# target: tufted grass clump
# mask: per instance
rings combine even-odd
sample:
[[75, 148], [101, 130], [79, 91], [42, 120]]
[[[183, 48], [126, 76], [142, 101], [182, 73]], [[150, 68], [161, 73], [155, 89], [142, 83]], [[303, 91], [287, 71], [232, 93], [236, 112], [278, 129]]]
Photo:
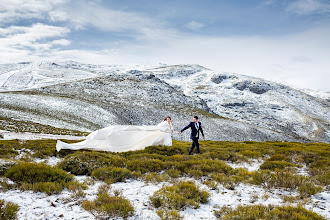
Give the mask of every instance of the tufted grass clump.
[[159, 216], [161, 220], [179, 220], [184, 219], [184, 216], [180, 214], [177, 210], [170, 210], [166, 208], [162, 208], [164, 209], [160, 209], [156, 211], [157, 215]]
[[260, 167], [261, 170], [266, 170], [266, 169], [270, 170], [281, 169], [281, 170], [287, 167], [295, 167], [296, 165], [292, 163], [284, 161], [265, 161]]
[[189, 181], [182, 181], [170, 186], [164, 186], [159, 190], [154, 193], [150, 198], [152, 205], [156, 208], [166, 208], [174, 210], [183, 210], [187, 207], [198, 208], [200, 205], [200, 203], [207, 203], [210, 195], [207, 191], [199, 189], [193, 182]]
[[272, 172], [268, 170], [264, 171], [258, 171], [252, 172], [252, 177], [249, 182], [257, 185], [261, 185], [268, 189], [275, 188], [280, 188], [280, 187], [292, 190], [296, 190], [297, 189], [300, 194], [300, 198], [306, 198], [316, 194], [322, 191], [323, 187], [317, 185], [311, 178], [295, 174], [289, 171], [282, 171]]
[[289, 219], [306, 219], [321, 220], [325, 220], [324, 217], [306, 209], [301, 206], [280, 206], [268, 205], [268, 206], [259, 204], [261, 205], [238, 205], [236, 209], [230, 207], [224, 206], [219, 210], [214, 213], [218, 220], [219, 219], [275, 219], [284, 220]]
[[250, 183], [258, 185], [262, 185], [264, 187], [269, 189], [272, 188], [279, 188], [281, 187], [293, 190], [298, 188], [299, 187], [306, 181], [308, 181], [308, 178], [304, 176], [296, 175], [293, 173], [289, 171], [280, 171], [272, 172], [268, 170], [263, 170], [261, 171], [255, 171], [251, 173], [251, 176]]
[[15, 165], [9, 168], [5, 173], [5, 177], [17, 183], [19, 188], [23, 190], [31, 190], [35, 192], [44, 192], [48, 194], [48, 195], [53, 194], [59, 193], [66, 187], [69, 182], [73, 180], [73, 175], [67, 173], [66, 171], [43, 164], [40, 164], [23, 162]]
[[66, 171], [43, 164], [31, 163], [23, 162], [25, 163], [20, 163], [11, 167], [5, 172], [5, 176], [13, 181], [18, 182], [32, 183], [41, 182], [56, 182], [60, 184], [64, 184], [72, 180], [73, 179], [73, 175], [68, 174]]
[[79, 151], [75, 153], [67, 155], [58, 165], [58, 167], [71, 173], [77, 175], [91, 175], [93, 171], [99, 168], [109, 166], [113, 166], [122, 167], [126, 164], [126, 159], [117, 155], [109, 154], [105, 153], [88, 151]]
[[129, 170], [125, 168], [115, 167], [104, 167], [96, 169], [92, 172], [91, 176], [95, 178], [96, 179], [107, 182], [108, 183], [113, 183], [120, 182], [124, 181], [124, 180], [132, 177], [132, 172]]
[[108, 188], [106, 184], [105, 186], [101, 186], [98, 191], [98, 193], [96, 199], [92, 201], [87, 200], [85, 201], [81, 204], [84, 209], [92, 213], [96, 218], [101, 219], [117, 218], [121, 217], [125, 219], [134, 215], [135, 211], [129, 200], [122, 197], [118, 195], [112, 195], [114, 196], [109, 195], [109, 186]]
[[8, 159], [1, 159], [0, 157], [0, 176], [3, 176], [6, 171], [7, 170], [11, 167], [19, 163], [20, 161]]
[[5, 200], [0, 199], [0, 219], [3, 220], [16, 220], [17, 218], [17, 213], [19, 210], [19, 206], [17, 204], [10, 202], [5, 202]]

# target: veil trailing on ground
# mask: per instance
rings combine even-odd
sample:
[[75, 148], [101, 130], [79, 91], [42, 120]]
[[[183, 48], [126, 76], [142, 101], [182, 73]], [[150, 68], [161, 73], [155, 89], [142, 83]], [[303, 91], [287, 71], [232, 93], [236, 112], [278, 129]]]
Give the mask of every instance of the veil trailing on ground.
[[138, 150], [141, 150], [148, 146], [156, 145], [160, 145], [171, 146], [172, 144], [171, 133], [173, 129], [172, 124], [170, 128], [168, 121], [164, 121], [155, 126], [145, 126], [123, 125], [109, 126], [99, 130], [94, 131], [87, 136], [86, 140], [76, 143], [68, 144], [59, 140], [57, 142], [56, 146], [56, 150], [59, 151], [63, 149], [67, 149], [74, 150], [85, 149], [101, 151], [122, 152]]

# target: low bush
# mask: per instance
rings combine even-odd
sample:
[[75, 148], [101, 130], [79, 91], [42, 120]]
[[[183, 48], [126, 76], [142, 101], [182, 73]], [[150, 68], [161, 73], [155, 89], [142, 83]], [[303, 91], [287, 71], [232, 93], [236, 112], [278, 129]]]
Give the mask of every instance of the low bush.
[[310, 195], [314, 195], [320, 192], [323, 188], [319, 186], [317, 186], [314, 184], [310, 182], [304, 182], [300, 187], [299, 185], [298, 192], [300, 193], [300, 197], [302, 198], [306, 198], [312, 196]]
[[25, 163], [20, 163], [11, 167], [5, 172], [5, 176], [13, 181], [18, 182], [32, 183], [43, 182], [55, 182], [63, 185], [73, 179], [73, 175], [68, 174], [67, 172], [58, 168], [53, 167], [43, 164], [29, 163], [23, 162]]
[[127, 169], [134, 171], [143, 173], [152, 172], [160, 172], [160, 171], [169, 169], [171, 166], [171, 162], [163, 162], [162, 160], [156, 159], [141, 158], [139, 159], [129, 160], [127, 163]]
[[208, 186], [211, 190], [217, 190], [219, 185], [219, 183], [215, 181], [211, 180], [207, 180], [203, 182], [204, 184]]
[[9, 168], [5, 173], [5, 177], [6, 177], [18, 184], [18, 187], [23, 190], [31, 190], [37, 192], [44, 192], [48, 194], [52, 194], [61, 192], [64, 187], [66, 187], [69, 182], [73, 180], [73, 175], [67, 173], [66, 171], [43, 164], [29, 163], [23, 162], [25, 163], [20, 163]]
[[6, 171], [7, 170], [11, 167], [19, 163], [19, 161], [7, 159], [0, 159], [0, 176], [3, 176]]
[[17, 219], [17, 213], [19, 210], [19, 206], [17, 204], [10, 202], [5, 202], [4, 200], [0, 199], [0, 220], [13, 220]]
[[282, 154], [274, 154], [276, 155], [272, 155], [268, 160], [269, 161], [285, 161], [290, 162], [290, 159], [286, 156]]
[[61, 161], [58, 165], [58, 167], [71, 173], [77, 175], [91, 175], [91, 173], [95, 170], [99, 168], [108, 166], [123, 167], [127, 160], [117, 155], [114, 155], [106, 153], [86, 151], [79, 151], [77, 152], [69, 155], [65, 157], [63, 161]]
[[261, 152], [249, 150], [244, 150], [239, 153], [249, 158], [258, 158], [262, 157], [262, 156]]
[[325, 220], [325, 218], [311, 211], [307, 210], [301, 206], [281, 206], [267, 205], [269, 206], [263, 205], [248, 205], [246, 206], [240, 205], [235, 209], [225, 206], [224, 206], [219, 210], [215, 212], [215, 216], [219, 219], [243, 219], [247, 220], [262, 219], [277, 219], [281, 220], [292, 219], [306, 219], [321, 220]]
[[308, 181], [310, 180], [306, 177], [294, 174], [294, 173], [287, 171], [280, 171], [272, 172], [268, 170], [264, 170], [266, 171], [256, 171], [251, 173], [251, 176], [250, 183], [258, 185], [261, 185], [268, 189], [273, 188], [277, 188], [281, 187], [294, 190], [301, 186], [304, 182]]
[[287, 167], [295, 167], [296, 165], [292, 163], [284, 161], [265, 161], [260, 167], [261, 170], [265, 170], [267, 169], [272, 170], [279, 169], [283, 169]]
[[124, 168], [114, 167], [103, 167], [97, 169], [92, 172], [91, 176], [99, 180], [109, 182], [107, 183], [112, 183], [121, 182], [128, 178], [130, 178], [132, 177], [132, 173], [131, 171]]
[[181, 176], [182, 174], [180, 170], [174, 169], [170, 169], [166, 171], [168, 175], [172, 178], [177, 178]]
[[129, 217], [134, 215], [134, 209], [129, 200], [126, 199], [116, 195], [114, 196], [110, 196], [107, 191], [108, 190], [100, 189], [96, 199], [92, 201], [85, 201], [82, 203], [82, 207], [86, 210], [90, 212], [95, 216], [100, 219], [117, 218], [121, 217], [125, 219]]
[[160, 209], [156, 211], [156, 212], [160, 218], [162, 220], [179, 220], [184, 219], [184, 216], [180, 215], [180, 213], [178, 211], [174, 210], [170, 210], [166, 208], [162, 209]]
[[34, 192], [43, 192], [47, 194], [48, 195], [56, 194], [60, 193], [63, 189], [64, 186], [62, 184], [55, 182], [44, 182], [26, 183], [25, 182], [21, 184], [19, 188], [20, 189], [24, 191], [30, 190]]
[[166, 173], [161, 173], [159, 174], [155, 172], [151, 172], [153, 173], [148, 173], [143, 176], [143, 178], [147, 184], [148, 183], [150, 182], [153, 183], [158, 183], [168, 181], [170, 180], [170, 176]]
[[159, 207], [177, 210], [182, 210], [189, 206], [193, 208], [198, 208], [201, 203], [207, 203], [210, 195], [206, 190], [200, 190], [191, 180], [186, 182], [179, 182], [171, 186], [164, 186], [159, 190], [154, 193], [150, 198], [152, 205], [156, 208], [161, 208]]

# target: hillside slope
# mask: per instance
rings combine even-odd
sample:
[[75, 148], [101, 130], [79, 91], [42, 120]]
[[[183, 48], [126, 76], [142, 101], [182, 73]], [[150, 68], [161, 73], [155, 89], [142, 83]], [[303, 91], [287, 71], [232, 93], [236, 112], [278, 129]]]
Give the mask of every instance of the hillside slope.
[[[48, 62], [0, 65], [0, 104], [1, 114], [0, 123], [1, 129], [8, 130], [13, 129], [13, 124], [19, 122], [16, 130], [29, 129], [24, 124], [34, 124], [34, 132], [38, 131], [38, 127], [48, 126], [65, 134], [72, 130], [87, 132], [114, 124], [156, 124], [166, 115], [171, 115], [176, 130], [181, 129], [191, 118], [195, 114], [200, 115], [208, 138], [212, 140], [230, 140], [234, 141], [249, 140], [274, 140], [330, 142], [329, 132], [330, 128], [329, 100], [307, 94], [287, 86], [251, 77], [235, 74], [219, 73], [197, 65], [165, 65], [161, 64], [152, 66], [140, 65], [92, 65], [73, 62], [54, 63]], [[176, 139], [188, 139], [188, 132], [182, 137], [175, 135]]]

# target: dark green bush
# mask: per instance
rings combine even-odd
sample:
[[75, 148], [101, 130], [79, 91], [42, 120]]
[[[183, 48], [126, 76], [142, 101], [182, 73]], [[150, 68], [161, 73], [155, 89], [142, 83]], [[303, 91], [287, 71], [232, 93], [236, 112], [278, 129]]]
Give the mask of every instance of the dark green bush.
[[17, 219], [17, 212], [19, 211], [19, 207], [18, 205], [11, 202], [5, 202], [4, 200], [0, 199], [0, 220], [13, 220]]
[[159, 190], [154, 193], [150, 198], [152, 205], [157, 208], [161, 207], [166, 208], [178, 210], [182, 210], [189, 206], [193, 208], [198, 208], [201, 203], [207, 203], [210, 195], [207, 191], [201, 190], [191, 181], [185, 182], [179, 182], [171, 186], [164, 186]]
[[129, 200], [126, 199], [119, 196], [111, 196], [106, 192], [102, 192], [98, 193], [97, 198], [93, 201], [86, 201], [82, 203], [82, 207], [86, 210], [90, 212], [95, 216], [100, 219], [118, 218], [121, 217], [126, 219], [127, 218], [134, 215], [134, 209]]
[[223, 206], [219, 211], [215, 211], [215, 216], [219, 219], [241, 219], [248, 220], [263, 219], [292, 220], [301, 220], [306, 219], [321, 220], [325, 220], [325, 218], [311, 211], [307, 210], [301, 206], [279, 206], [267, 205], [269, 206], [261, 205], [248, 205], [246, 206], [240, 205], [235, 209], [225, 206]]
[[106, 181], [110, 183], [121, 182], [126, 179], [132, 177], [132, 172], [129, 170], [124, 168], [114, 167], [103, 167], [101, 168], [95, 169], [91, 175], [93, 177], [99, 180]]
[[179, 220], [184, 219], [184, 216], [180, 215], [180, 213], [176, 210], [172, 210], [165, 208], [161, 209], [160, 209], [156, 211], [156, 212], [160, 218], [162, 220]]
[[319, 186], [317, 186], [314, 184], [310, 182], [305, 182], [299, 186], [298, 191], [300, 194], [301, 198], [307, 198], [320, 192], [323, 188]]
[[[297, 175], [289, 171], [280, 171], [272, 172], [268, 170], [263, 170], [265, 171], [256, 171], [251, 173], [251, 176], [250, 183], [254, 184], [261, 185], [267, 188], [277, 188], [281, 187], [293, 190], [305, 185], [305, 184], [309, 184], [317, 188], [310, 178], [305, 176]], [[306, 191], [308, 191], [303, 189], [305, 188], [301, 188], [301, 190]]]
[[158, 172], [164, 170], [166, 170], [171, 167], [171, 163], [169, 162], [164, 162], [158, 159], [154, 159], [140, 158], [142, 159], [137, 159], [128, 161], [127, 164], [127, 169], [134, 171], [143, 173], [152, 172]]
[[274, 154], [276, 155], [272, 155], [268, 160], [269, 161], [285, 161], [290, 162], [290, 159], [286, 156], [282, 154]]
[[92, 172], [97, 169], [103, 167], [112, 166], [119, 167], [123, 167], [127, 160], [117, 155], [112, 155], [112, 154], [97, 152], [83, 151], [79, 151], [77, 152], [69, 155], [65, 157], [63, 161], [58, 164], [58, 167], [71, 173], [77, 175], [91, 175]]
[[22, 190], [31, 190], [35, 192], [44, 192], [49, 195], [51, 194], [60, 193], [64, 187], [66, 187], [69, 182], [73, 180], [73, 175], [69, 174], [65, 171], [58, 168], [55, 168], [41, 163], [41, 164], [23, 162], [13, 166], [5, 172], [5, 176], [13, 181], [19, 185], [15, 186]]
[[3, 176], [6, 171], [7, 170], [11, 167], [19, 163], [19, 161], [7, 159], [0, 159], [0, 176]]
[[24, 162], [13, 166], [10, 168], [5, 172], [5, 176], [13, 181], [21, 183], [27, 183], [50, 182], [55, 182], [64, 185], [73, 179], [73, 175], [68, 174], [67, 172], [58, 168], [52, 167], [44, 164], [28, 163]]
[[267, 169], [272, 170], [279, 169], [283, 169], [287, 167], [293, 167], [297, 166], [295, 164], [284, 161], [265, 161], [260, 167], [261, 170], [265, 170]]
[[64, 186], [62, 184], [55, 182], [36, 182], [34, 183], [22, 183], [19, 189], [24, 190], [30, 190], [34, 192], [43, 192], [47, 194], [48, 195], [57, 194], [61, 192], [62, 192]]

